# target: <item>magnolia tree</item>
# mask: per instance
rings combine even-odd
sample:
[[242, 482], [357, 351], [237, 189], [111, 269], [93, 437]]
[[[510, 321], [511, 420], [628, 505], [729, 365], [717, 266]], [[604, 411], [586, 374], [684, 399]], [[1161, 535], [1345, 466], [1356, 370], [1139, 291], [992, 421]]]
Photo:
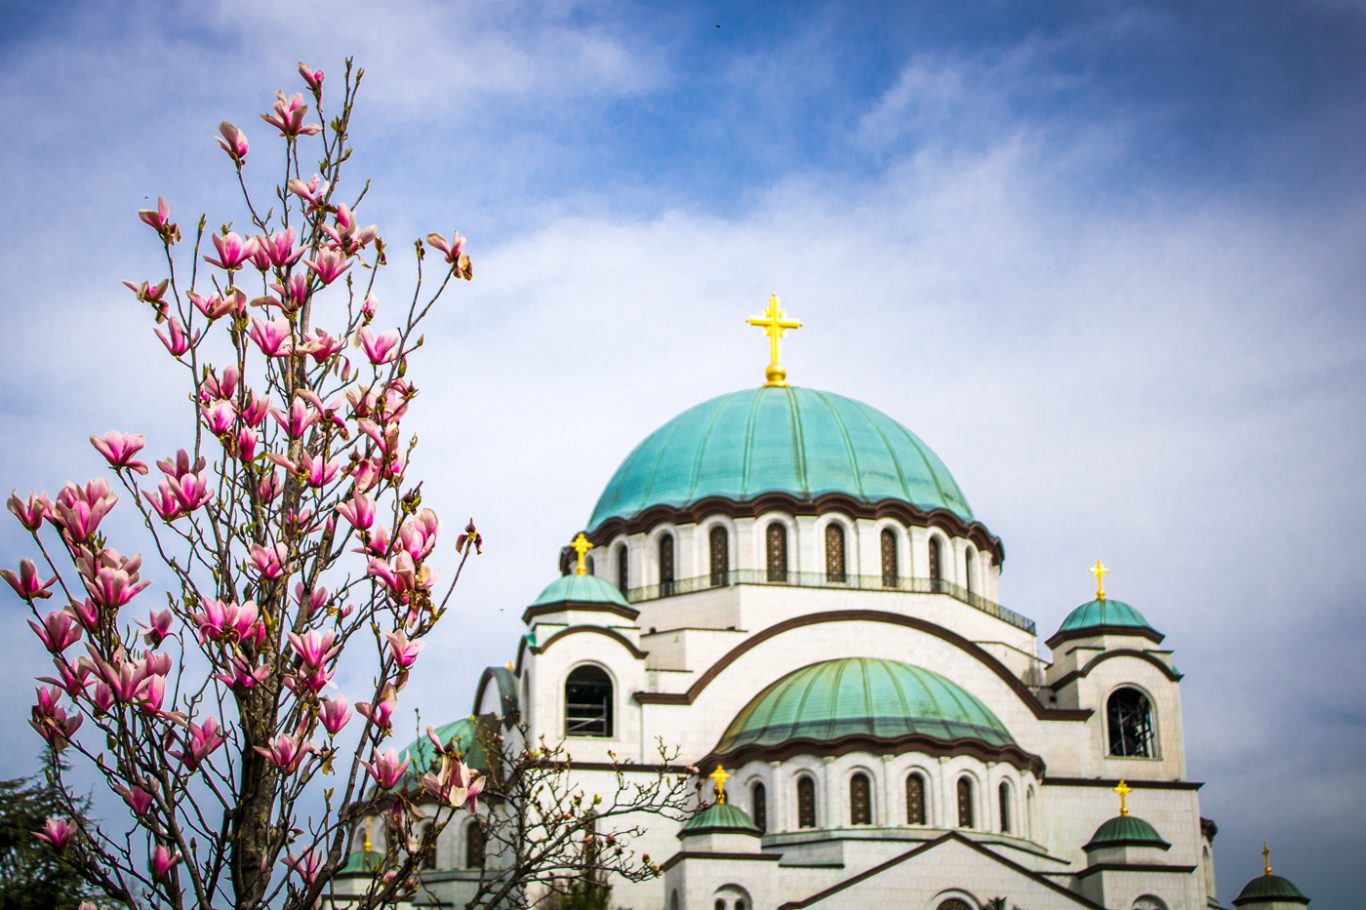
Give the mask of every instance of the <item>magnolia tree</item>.
[[[36, 834], [109, 898], [131, 906], [313, 907], [348, 854], [358, 819], [381, 810], [415, 816], [417, 794], [403, 791], [404, 760], [388, 743], [398, 700], [428, 634], [445, 613], [459, 571], [482, 544], [473, 524], [440, 549], [440, 525], [408, 469], [417, 437], [405, 438], [402, 423], [418, 390], [408, 376], [421, 325], [451, 283], [472, 278], [461, 235], [432, 234], [415, 244], [416, 278], [402, 304], [377, 300], [373, 288], [388, 251], [377, 229], [357, 220], [369, 185], [345, 180], [352, 109], [364, 73], [349, 62], [332, 111], [324, 116], [324, 74], [300, 65], [306, 94], [279, 95], [264, 119], [278, 140], [259, 164], [244, 131], [225, 121], [217, 136], [243, 200], [238, 224], [209, 230], [202, 216], [188, 245], [165, 200], [139, 214], [165, 252], [165, 273], [155, 279], [128, 283], [183, 380], [188, 402], [182, 447], [147, 465], [142, 435], [114, 430], [90, 440], [109, 473], [47, 495], [11, 496], [8, 508], [32, 535], [34, 554], [3, 575], [34, 615], [30, 625], [55, 666], [38, 688], [30, 724], [52, 749], [115, 792], [129, 808], [126, 823], [85, 824], [68, 781], [58, 779], [66, 809]], [[472, 799], [479, 786], [448, 746], [425, 785], [425, 824], [433, 834]], [[101, 529], [117, 504], [138, 514], [165, 598], [146, 591], [143, 556], [122, 554]], [[416, 857], [392, 853], [367, 901], [380, 904], [409, 886]], [[435, 563], [445, 550], [450, 582], [438, 589]], [[339, 675], [365, 684], [345, 693], [332, 681]], [[279, 183], [268, 188], [255, 177], [269, 169]]]

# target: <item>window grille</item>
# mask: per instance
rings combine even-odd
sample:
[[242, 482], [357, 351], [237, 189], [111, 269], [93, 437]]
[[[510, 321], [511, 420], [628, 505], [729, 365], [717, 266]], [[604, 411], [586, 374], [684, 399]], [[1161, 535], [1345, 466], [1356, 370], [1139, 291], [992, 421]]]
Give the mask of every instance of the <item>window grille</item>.
[[852, 825], [872, 825], [871, 788], [870, 780], [867, 775], [862, 773], [856, 773], [850, 780], [850, 819]]
[[828, 581], [842, 583], [846, 581], [845, 536], [843, 528], [839, 524], [832, 522], [826, 526], [825, 533], [826, 561], [826, 576]]
[[889, 528], [882, 530], [880, 537], [881, 555], [882, 583], [884, 587], [897, 587], [899, 574], [898, 567], [897, 540], [896, 533]]
[[611, 679], [603, 669], [591, 665], [584, 665], [572, 671], [566, 681], [565, 692], [566, 722], [566, 736], [576, 736], [609, 737], [613, 735], [613, 693]]
[[625, 543], [618, 546], [616, 550], [617, 554], [616, 564], [617, 578], [617, 587], [624, 595], [628, 588], [629, 573], [628, 551]]
[[752, 805], [752, 819], [761, 832], [767, 832], [767, 809], [766, 786], [761, 782], [756, 782], [751, 789]]
[[710, 585], [719, 586], [726, 584], [728, 569], [728, 533], [725, 527], [715, 525], [709, 534], [710, 566]]
[[964, 587], [970, 593], [975, 592], [975, 551], [969, 547], [966, 552], [965, 557], [965, 564]]
[[919, 773], [913, 773], [908, 776], [906, 783], [907, 823], [913, 825], [926, 825], [925, 780]]
[[671, 534], [662, 535], [659, 541], [659, 566], [660, 592], [661, 596], [670, 596], [673, 592], [675, 577], [674, 552], [674, 540]]
[[942, 585], [942, 560], [941, 545], [938, 537], [932, 536], [929, 540], [929, 575], [933, 590], [940, 592]]
[[788, 573], [787, 544], [787, 529], [781, 522], [774, 522], [767, 526], [766, 532], [767, 580], [771, 582], [786, 582]]
[[478, 819], [473, 819], [466, 825], [465, 852], [465, 867], [469, 869], [483, 868], [485, 860], [485, 837], [484, 832]]
[[1126, 687], [1115, 691], [1109, 698], [1107, 710], [1111, 755], [1122, 757], [1153, 757], [1155, 753], [1151, 707], [1146, 696], [1135, 689]]
[[814, 828], [816, 824], [816, 805], [815, 784], [813, 779], [809, 777], [803, 777], [798, 780], [797, 787], [798, 826], [802, 828]]
[[1002, 833], [1011, 833], [1011, 820], [1010, 791], [1008, 783], [1003, 782], [999, 785], [998, 794], [1000, 825]]
[[968, 777], [958, 779], [957, 791], [958, 826], [964, 828], [974, 828], [973, 785]]

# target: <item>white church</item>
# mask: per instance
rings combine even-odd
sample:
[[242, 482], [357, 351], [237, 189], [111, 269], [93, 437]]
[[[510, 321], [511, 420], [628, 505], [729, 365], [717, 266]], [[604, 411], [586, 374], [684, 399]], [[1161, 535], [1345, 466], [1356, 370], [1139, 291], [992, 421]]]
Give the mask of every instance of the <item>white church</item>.
[[[706, 776], [696, 814], [683, 824], [656, 819], [633, 847], [660, 862], [664, 875], [645, 883], [614, 882], [611, 905], [640, 910], [981, 910], [996, 897], [1021, 910], [1201, 910], [1217, 907], [1213, 822], [1200, 815], [1200, 783], [1186, 776], [1178, 671], [1161, 632], [1136, 608], [1106, 595], [1104, 566], [1093, 565], [1095, 594], [1042, 639], [1033, 621], [999, 605], [1004, 543], [978, 518], [947, 468], [925, 443], [889, 415], [848, 397], [790, 385], [779, 357], [779, 339], [801, 325], [784, 314], [774, 297], [764, 315], [748, 320], [769, 334], [771, 356], [764, 384], [699, 403], [649, 434], [616, 469], [557, 577], [523, 613], [526, 630], [510, 666], [490, 668], [478, 679], [470, 714], [438, 730], [473, 743], [475, 723], [528, 723], [533, 736], [565, 741], [585, 791], [615, 787], [610, 755], [650, 767], [660, 737]], [[413, 906], [462, 907], [485, 859], [477, 824], [463, 818], [444, 831]], [[1266, 863], [1231, 902], [1241, 910], [1300, 908], [1310, 901]]]

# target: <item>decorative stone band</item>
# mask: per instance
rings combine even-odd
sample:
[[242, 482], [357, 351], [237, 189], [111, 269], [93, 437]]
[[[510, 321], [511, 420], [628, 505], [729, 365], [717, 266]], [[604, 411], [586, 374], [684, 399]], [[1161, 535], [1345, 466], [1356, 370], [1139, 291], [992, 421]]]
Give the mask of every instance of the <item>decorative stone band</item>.
[[1142, 660], [1154, 666], [1173, 682], [1178, 682], [1184, 677], [1149, 652], [1133, 649], [1114, 649], [1097, 655], [1080, 668], [1063, 675], [1050, 687], [1055, 691], [1059, 691], [1077, 679], [1086, 677], [1097, 665], [1106, 661], [1122, 657], [1128, 657]]
[[784, 761], [797, 756], [832, 757], [860, 751], [883, 755], [914, 753], [938, 757], [969, 756], [985, 762], [1004, 762], [1043, 780], [1046, 768], [1042, 758], [1013, 745], [997, 746], [973, 739], [943, 740], [921, 734], [912, 734], [893, 738], [858, 735], [852, 735], [833, 740], [798, 738], [771, 745], [747, 745], [724, 753], [712, 752], [695, 763], [701, 768], [719, 763], [734, 767], [756, 760], [771, 761]]
[[1127, 626], [1096, 626], [1085, 628], [1057, 632], [1044, 643], [1052, 650], [1056, 650], [1058, 645], [1069, 641], [1103, 635], [1120, 635], [1141, 637], [1159, 644], [1165, 639], [1164, 635], [1151, 629]]
[[596, 545], [602, 545], [618, 534], [630, 534], [648, 531], [660, 523], [695, 524], [713, 514], [722, 514], [732, 518], [754, 518], [772, 511], [779, 511], [794, 516], [818, 516], [830, 512], [839, 512], [857, 519], [895, 518], [906, 526], [939, 528], [951, 536], [969, 538], [981, 551], [990, 553], [998, 566], [1004, 562], [1003, 542], [978, 521], [967, 522], [951, 511], [941, 508], [923, 512], [905, 501], [889, 499], [870, 504], [843, 493], [830, 493], [810, 499], [799, 499], [789, 493], [766, 493], [744, 501], [736, 501], [718, 497], [707, 497], [682, 508], [664, 505], [652, 506], [628, 518], [612, 517], [587, 533], [589, 540]]
[[1163, 873], [1187, 875], [1195, 871], [1197, 867], [1192, 865], [1142, 864], [1101, 863], [1088, 866], [1074, 874], [1079, 878], [1085, 878], [1099, 873], [1110, 872], [1122, 872]]
[[631, 621], [637, 620], [640, 611], [627, 607], [622, 607], [615, 604], [578, 602], [569, 601], [560, 603], [540, 605], [528, 607], [522, 615], [522, 623], [529, 624], [533, 620], [541, 616], [561, 612], [571, 612], [604, 613], [616, 616]]

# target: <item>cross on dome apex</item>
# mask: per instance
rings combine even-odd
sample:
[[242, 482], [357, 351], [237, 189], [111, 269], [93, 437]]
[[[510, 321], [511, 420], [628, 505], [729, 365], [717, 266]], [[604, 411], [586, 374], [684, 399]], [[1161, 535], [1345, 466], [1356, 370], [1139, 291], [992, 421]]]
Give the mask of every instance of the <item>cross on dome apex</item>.
[[804, 327], [800, 321], [788, 317], [786, 313], [779, 305], [779, 300], [776, 294], [771, 294], [767, 309], [762, 315], [746, 319], [748, 325], [762, 328], [770, 342], [770, 361], [765, 372], [765, 387], [782, 387], [788, 385], [786, 368], [780, 363], [780, 341], [788, 329], [795, 330]]

